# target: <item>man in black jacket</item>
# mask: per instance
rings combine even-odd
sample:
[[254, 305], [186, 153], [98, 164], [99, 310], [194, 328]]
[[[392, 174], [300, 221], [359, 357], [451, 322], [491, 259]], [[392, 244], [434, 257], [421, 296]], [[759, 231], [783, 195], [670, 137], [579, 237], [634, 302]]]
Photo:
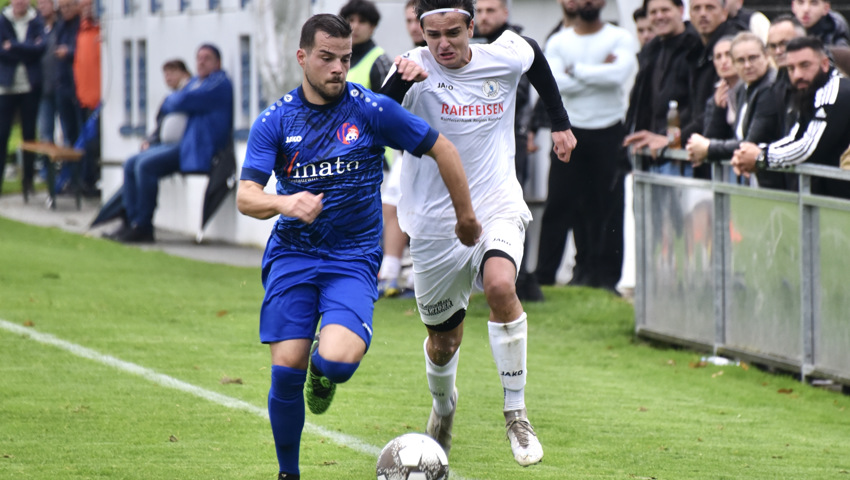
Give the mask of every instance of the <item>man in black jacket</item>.
[[[683, 21], [684, 6], [681, 0], [646, 0], [644, 4], [656, 34], [655, 38], [645, 45], [638, 55], [639, 69], [630, 96], [630, 101], [626, 119], [627, 132], [634, 132], [625, 139], [625, 145], [640, 149], [659, 139], [666, 145], [667, 114], [669, 101], [677, 101], [682, 125], [690, 124], [692, 117], [692, 96], [689, 90], [691, 59], [703, 49], [700, 36], [690, 23]], [[665, 174], [691, 176], [691, 164], [680, 164], [659, 158], [650, 170]]]
[[830, 11], [830, 0], [792, 0], [791, 7], [793, 13], [805, 28], [807, 35], [814, 36], [820, 39], [826, 46], [833, 45], [846, 46], [850, 45], [850, 29], [845, 18], [839, 12]]
[[[840, 157], [847, 148], [850, 137], [850, 118], [847, 114], [850, 109], [850, 80], [839, 76], [832, 65], [821, 41], [811, 37], [793, 39], [787, 46], [787, 67], [790, 80], [795, 92], [794, 100], [799, 114], [797, 122], [791, 129], [789, 135], [775, 142], [758, 144], [745, 142], [735, 151], [732, 162], [737, 172], [748, 174], [768, 167], [773, 168], [792, 166], [805, 162], [838, 167]], [[812, 193], [850, 198], [850, 183], [822, 178], [812, 178]]]

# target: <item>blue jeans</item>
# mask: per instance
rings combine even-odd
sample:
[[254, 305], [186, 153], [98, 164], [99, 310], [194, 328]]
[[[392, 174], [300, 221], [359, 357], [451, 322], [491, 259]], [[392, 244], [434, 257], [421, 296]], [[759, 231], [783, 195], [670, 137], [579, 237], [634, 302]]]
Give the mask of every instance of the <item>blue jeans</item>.
[[124, 166], [123, 204], [127, 213], [127, 217], [131, 225], [143, 229], [152, 229], [152, 221], [157, 202], [159, 179], [166, 176], [180, 171], [180, 143], [155, 145], [127, 160]]

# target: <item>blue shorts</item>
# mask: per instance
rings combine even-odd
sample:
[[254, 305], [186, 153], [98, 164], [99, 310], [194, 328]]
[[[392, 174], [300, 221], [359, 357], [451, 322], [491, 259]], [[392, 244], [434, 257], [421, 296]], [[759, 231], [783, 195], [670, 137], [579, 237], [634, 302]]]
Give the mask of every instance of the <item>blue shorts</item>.
[[380, 249], [359, 259], [339, 260], [323, 258], [312, 254], [287, 250], [279, 247], [276, 241], [270, 240], [263, 258], [262, 277], [265, 294], [260, 315], [260, 339], [264, 344], [293, 339], [313, 339], [320, 321], [322, 325], [335, 324], [344, 326], [362, 338], [368, 348], [371, 342], [374, 304], [378, 297], [377, 288], [377, 277], [381, 255]]

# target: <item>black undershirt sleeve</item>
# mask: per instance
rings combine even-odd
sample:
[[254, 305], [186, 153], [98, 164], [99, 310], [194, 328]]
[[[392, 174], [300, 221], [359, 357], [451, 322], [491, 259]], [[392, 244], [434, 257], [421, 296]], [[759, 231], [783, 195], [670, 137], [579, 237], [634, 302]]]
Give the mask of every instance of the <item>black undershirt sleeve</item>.
[[523, 36], [522, 38], [526, 40], [534, 51], [534, 61], [526, 74], [530, 82], [538, 93], [545, 107], [547, 114], [551, 121], [552, 126], [551, 131], [564, 131], [571, 128], [568, 114], [563, 104], [559, 89], [546, 59], [541, 48], [534, 39]]

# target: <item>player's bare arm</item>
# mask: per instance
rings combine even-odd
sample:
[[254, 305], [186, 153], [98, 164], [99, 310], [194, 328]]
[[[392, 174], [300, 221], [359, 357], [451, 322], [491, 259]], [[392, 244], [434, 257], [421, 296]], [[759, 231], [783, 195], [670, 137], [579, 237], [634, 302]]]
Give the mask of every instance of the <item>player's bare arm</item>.
[[280, 214], [289, 217], [298, 219], [308, 224], [312, 223], [318, 216], [323, 207], [322, 201], [323, 194], [316, 195], [305, 191], [290, 195], [279, 195], [266, 193], [263, 186], [250, 180], [240, 180], [237, 196], [237, 207], [242, 214], [260, 219], [268, 219]]
[[440, 134], [434, 145], [426, 154], [435, 159], [444, 182], [450, 195], [457, 219], [455, 231], [461, 243], [467, 246], [473, 246], [478, 242], [482, 229], [480, 222], [476, 218], [472, 205], [466, 176], [457, 149], [447, 138]]

